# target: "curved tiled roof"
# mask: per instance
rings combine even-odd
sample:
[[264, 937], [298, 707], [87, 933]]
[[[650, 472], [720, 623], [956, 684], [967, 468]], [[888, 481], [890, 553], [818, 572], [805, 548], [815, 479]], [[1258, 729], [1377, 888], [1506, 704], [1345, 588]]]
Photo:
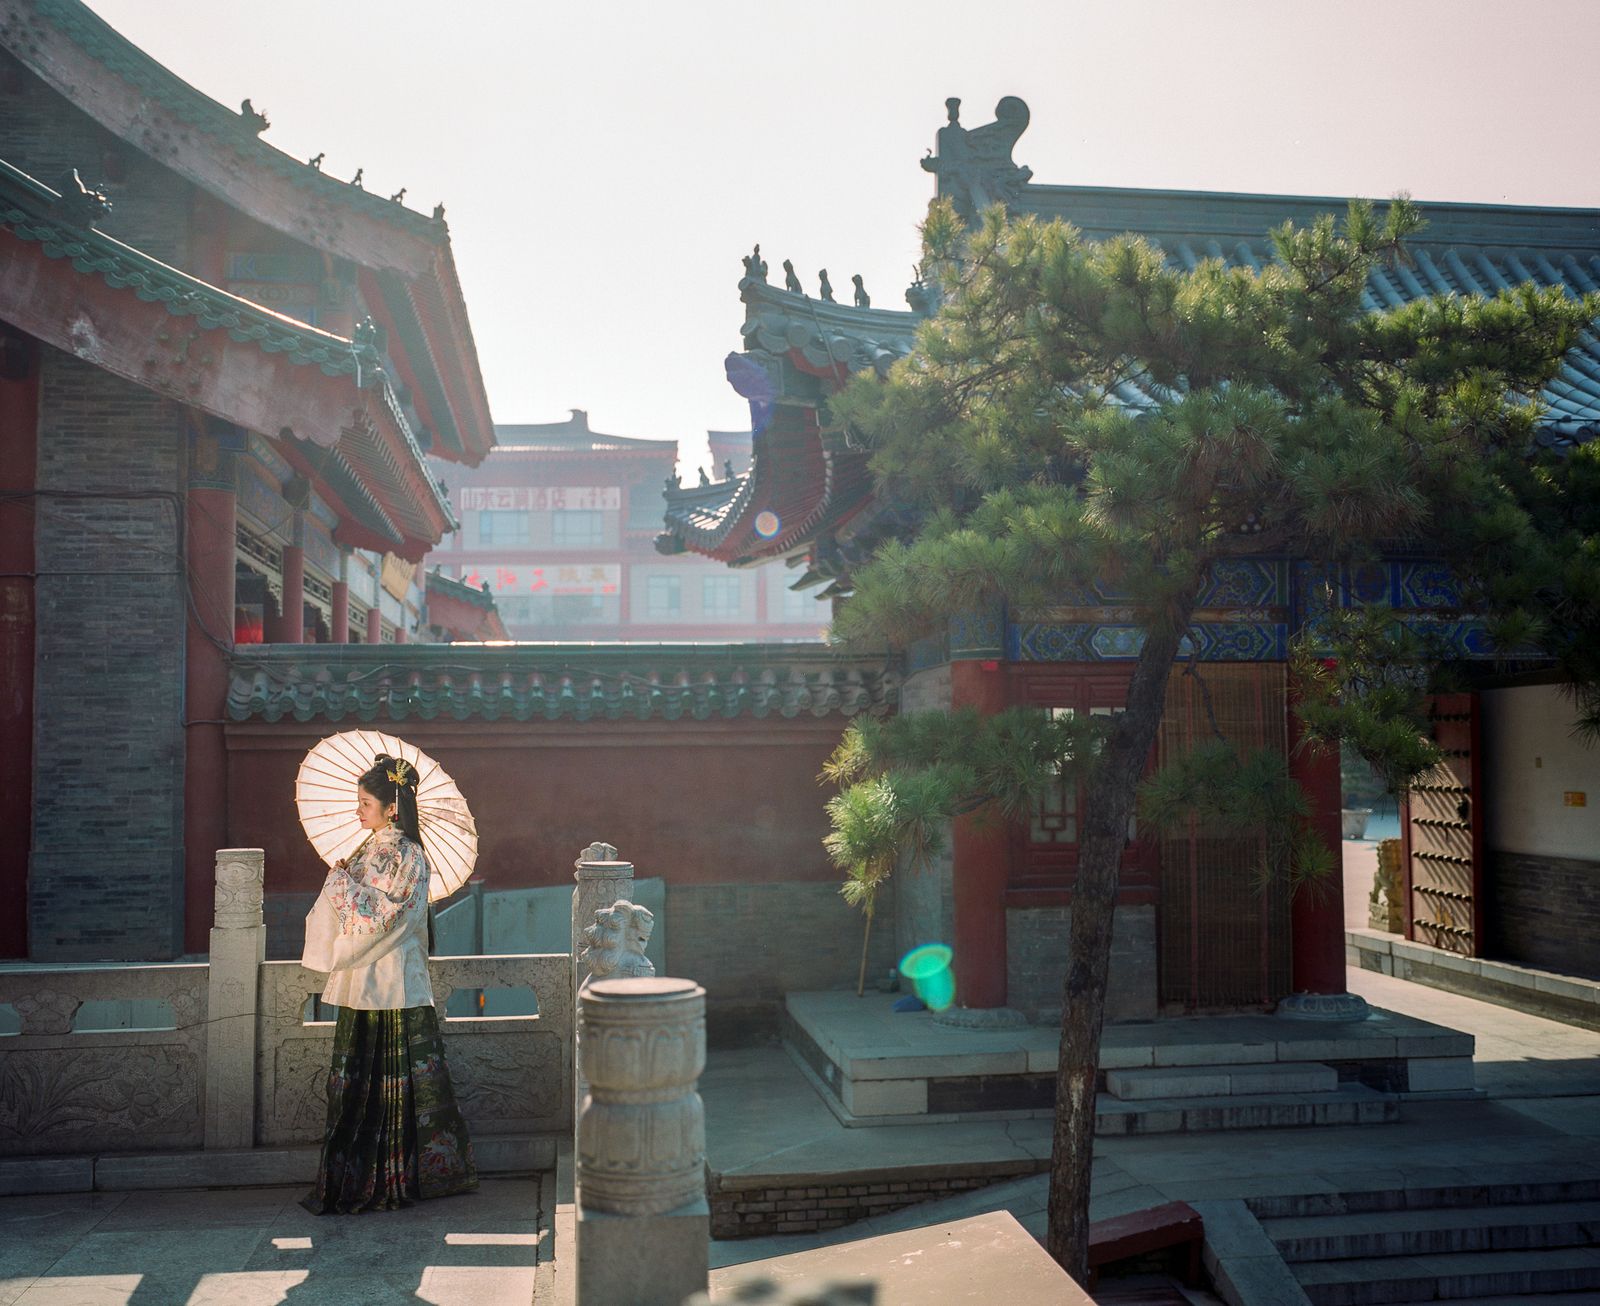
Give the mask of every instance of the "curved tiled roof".
[[456, 720], [561, 721], [685, 720], [850, 715], [881, 712], [892, 705], [898, 692], [898, 678], [881, 664], [834, 653], [822, 645], [518, 645], [510, 646], [451, 645], [447, 662], [438, 648], [425, 645], [380, 646], [272, 645], [239, 646], [231, 659], [227, 714], [232, 721]]
[[746, 319], [741, 329], [747, 351], [760, 351], [776, 356], [790, 355], [797, 365], [841, 381], [854, 373], [870, 368], [883, 377], [894, 361], [910, 352], [920, 315], [907, 311], [865, 308], [822, 301], [748, 277], [740, 282], [740, 295], [746, 306]]
[[[350, 515], [340, 541], [419, 557], [455, 523], [449, 504], [424, 464], [420, 448], [371, 343], [338, 336], [255, 304], [172, 267], [97, 230], [56, 191], [0, 159], [0, 229], [55, 264], [142, 305], [160, 306], [167, 314], [192, 321], [197, 339], [202, 332], [220, 332], [233, 342], [303, 366], [367, 394], [375, 417], [353, 405], [339, 411], [336, 424], [305, 431], [249, 420], [245, 413], [217, 410], [220, 416], [259, 427], [343, 502]], [[100, 364], [118, 371], [110, 357], [100, 357]], [[129, 378], [146, 383], [136, 372]]]
[[[1408, 244], [1410, 262], [1374, 270], [1362, 299], [1367, 310], [1380, 311], [1433, 295], [1491, 295], [1526, 281], [1579, 294], [1600, 290], [1600, 211], [1465, 204], [1421, 204], [1428, 226]], [[1344, 211], [1348, 199], [1033, 185], [1022, 186], [1013, 210], [1071, 222], [1092, 240], [1133, 232], [1157, 243], [1172, 266], [1192, 270], [1208, 259], [1259, 270], [1276, 258], [1268, 231], [1288, 221], [1306, 225], [1323, 213]], [[881, 376], [913, 347], [921, 314], [824, 302], [748, 277], [738, 283], [746, 315], [741, 331], [747, 357], [767, 367], [779, 412], [788, 405], [809, 406], [857, 372], [870, 368]], [[726, 560], [754, 560], [792, 550], [807, 541], [786, 530], [779, 541], [752, 534], [750, 506], [771, 497], [773, 483], [798, 475], [757, 442], [749, 473], [719, 486], [670, 495], [662, 549], [686, 548]], [[1545, 408], [1536, 439], [1545, 448], [1565, 448], [1600, 437], [1600, 338], [1591, 332], [1568, 355], [1560, 373], [1541, 392]], [[817, 432], [820, 459], [809, 449], [804, 457], [823, 494], [807, 522], [811, 531], [856, 515], [870, 492], [861, 455], [823, 448], [827, 437]], [[1125, 404], [1149, 404], [1150, 396], [1131, 384], [1117, 393]]]
[[17, 11], [19, 21], [30, 7], [37, 18], [62, 35], [107, 72], [123, 80], [190, 127], [206, 134], [244, 159], [323, 198], [330, 199], [438, 244], [448, 239], [444, 223], [326, 173], [260, 139], [244, 115], [209, 98], [125, 38], [79, 0], [32, 0]]
[[316, 249], [371, 270], [381, 284], [378, 295], [368, 294], [368, 308], [377, 316], [387, 309], [431, 411], [439, 456], [475, 465], [493, 444], [492, 423], [468, 315], [442, 212], [429, 217], [284, 153], [259, 137], [266, 120], [223, 106], [187, 83], [118, 33], [79, 0], [0, 0], [0, 45], [62, 97], [137, 150], [238, 211]]
[[362, 388], [373, 389], [383, 381], [378, 355], [370, 344], [354, 342], [258, 305], [183, 272], [90, 227], [63, 221], [58, 208], [63, 202], [60, 193], [0, 159], [0, 226], [24, 241], [38, 244], [49, 259], [67, 259], [78, 272], [98, 277], [115, 290], [129, 290], [145, 303], [159, 303], [174, 317], [193, 317], [202, 329], [223, 329], [239, 343], [254, 343], [265, 352], [284, 355], [290, 362], [317, 366], [325, 375], [359, 377]]

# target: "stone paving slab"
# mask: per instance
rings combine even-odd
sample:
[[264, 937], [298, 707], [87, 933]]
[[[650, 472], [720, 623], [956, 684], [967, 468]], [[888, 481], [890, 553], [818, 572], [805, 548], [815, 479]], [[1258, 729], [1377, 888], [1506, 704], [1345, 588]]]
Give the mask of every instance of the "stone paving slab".
[[8, 1306], [199, 1306], [265, 1306], [287, 1300], [341, 1306], [379, 1306], [424, 1301], [447, 1306], [529, 1306], [538, 1270], [550, 1258], [549, 1215], [554, 1189], [536, 1179], [485, 1180], [479, 1192], [361, 1216], [312, 1216], [297, 1204], [304, 1186], [126, 1194], [78, 1194], [0, 1198], [0, 1304]]

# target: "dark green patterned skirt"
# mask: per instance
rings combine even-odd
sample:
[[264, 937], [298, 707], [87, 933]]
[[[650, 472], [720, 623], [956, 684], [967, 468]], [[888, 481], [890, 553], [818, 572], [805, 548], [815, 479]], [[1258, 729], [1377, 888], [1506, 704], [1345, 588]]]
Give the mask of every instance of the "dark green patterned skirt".
[[328, 1087], [327, 1129], [315, 1188], [301, 1203], [314, 1214], [348, 1213], [408, 1206], [415, 1201], [474, 1190], [478, 1184], [468, 1133], [454, 1097], [435, 1008], [430, 1006], [395, 1010], [339, 1009]]

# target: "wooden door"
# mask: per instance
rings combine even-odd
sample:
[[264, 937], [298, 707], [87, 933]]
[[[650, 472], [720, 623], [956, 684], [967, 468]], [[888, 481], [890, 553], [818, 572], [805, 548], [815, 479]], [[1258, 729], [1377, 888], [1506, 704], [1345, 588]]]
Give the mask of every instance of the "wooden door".
[[1407, 938], [1467, 956], [1481, 956], [1484, 925], [1482, 919], [1483, 805], [1478, 695], [1464, 693], [1434, 696], [1429, 707], [1430, 734], [1444, 754], [1440, 763], [1414, 783], [1403, 804], [1402, 839]]

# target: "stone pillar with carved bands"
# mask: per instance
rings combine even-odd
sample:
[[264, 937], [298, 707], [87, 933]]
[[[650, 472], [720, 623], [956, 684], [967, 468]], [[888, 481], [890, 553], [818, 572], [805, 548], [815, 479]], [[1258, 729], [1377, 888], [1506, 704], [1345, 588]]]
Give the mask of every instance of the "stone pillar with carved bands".
[[223, 849], [216, 852], [214, 922], [209, 938], [210, 950], [206, 1068], [205, 1145], [209, 1148], [249, 1148], [255, 1144], [255, 1073], [259, 970], [265, 959], [266, 934], [263, 911], [264, 852], [260, 849]]
[[704, 1109], [696, 1087], [705, 1063], [705, 992], [693, 981], [670, 978], [596, 979], [579, 999], [579, 1053], [590, 1091], [579, 1105], [576, 1152], [578, 1303], [629, 1302], [636, 1306], [673, 1306], [707, 1286], [709, 1212], [705, 1195]]

